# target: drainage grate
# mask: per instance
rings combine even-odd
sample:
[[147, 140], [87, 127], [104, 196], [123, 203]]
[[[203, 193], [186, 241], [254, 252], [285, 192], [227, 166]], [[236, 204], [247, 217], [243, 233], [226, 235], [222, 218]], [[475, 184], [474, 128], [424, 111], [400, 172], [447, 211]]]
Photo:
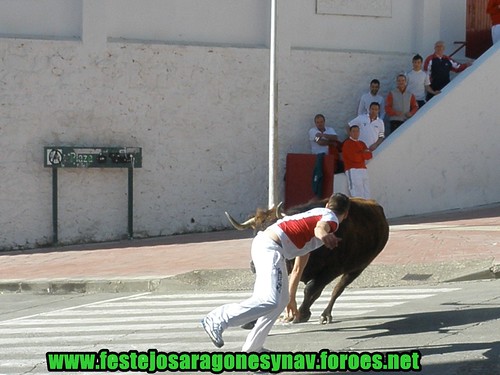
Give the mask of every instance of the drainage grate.
[[414, 274], [408, 273], [410, 274], [406, 274], [402, 279], [402, 280], [413, 281], [421, 281], [429, 279], [432, 275], [433, 274]]

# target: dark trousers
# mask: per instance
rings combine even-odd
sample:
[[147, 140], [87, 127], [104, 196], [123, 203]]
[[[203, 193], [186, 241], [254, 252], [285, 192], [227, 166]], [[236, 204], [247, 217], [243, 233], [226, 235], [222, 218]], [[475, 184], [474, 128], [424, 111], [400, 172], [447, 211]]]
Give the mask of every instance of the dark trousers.
[[417, 103], [419, 107], [420, 108], [424, 106], [426, 102], [425, 100], [417, 100]]
[[392, 134], [400, 125], [404, 123], [404, 121], [400, 121], [392, 120], [390, 122], [390, 128]]

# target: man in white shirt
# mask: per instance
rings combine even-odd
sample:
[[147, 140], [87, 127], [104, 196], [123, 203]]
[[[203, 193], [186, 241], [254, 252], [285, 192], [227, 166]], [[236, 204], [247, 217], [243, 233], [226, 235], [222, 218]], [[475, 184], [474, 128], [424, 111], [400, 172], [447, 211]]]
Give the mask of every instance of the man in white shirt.
[[381, 95], [377, 95], [380, 88], [380, 81], [374, 78], [370, 83], [370, 91], [362, 95], [359, 103], [358, 110], [358, 115], [368, 114], [371, 103], [375, 102], [379, 103], [380, 108], [379, 115], [380, 119], [383, 121], [385, 114], [385, 104], [384, 99]]
[[426, 96], [427, 92], [430, 92], [430, 80], [427, 72], [422, 70], [423, 61], [423, 57], [418, 54], [412, 58], [413, 70], [407, 73], [407, 90], [415, 96], [417, 103], [420, 109], [426, 102]]
[[348, 123], [348, 128], [354, 125], [358, 125], [360, 129], [360, 133], [359, 140], [366, 144], [370, 151], [374, 151], [383, 141], [385, 134], [385, 127], [383, 122], [378, 115], [380, 108], [379, 102], [372, 102], [369, 107], [369, 113], [360, 115]]
[[309, 139], [311, 147], [311, 153], [316, 154], [324, 153], [328, 155], [328, 146], [335, 144], [338, 140], [337, 134], [333, 128], [325, 126], [326, 121], [324, 116], [321, 114], [317, 114], [314, 119], [315, 126], [309, 130]]

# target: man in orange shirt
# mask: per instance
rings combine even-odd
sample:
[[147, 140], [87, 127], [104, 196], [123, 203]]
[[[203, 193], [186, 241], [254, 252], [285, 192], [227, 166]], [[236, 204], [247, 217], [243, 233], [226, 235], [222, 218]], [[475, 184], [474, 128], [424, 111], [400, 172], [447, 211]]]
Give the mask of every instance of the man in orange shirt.
[[349, 133], [350, 137], [344, 143], [342, 148], [346, 175], [348, 179], [348, 186], [350, 194], [353, 197], [370, 198], [370, 192], [368, 180], [368, 175], [365, 161], [372, 158], [372, 153], [366, 145], [365, 143], [359, 140], [360, 130], [359, 125], [355, 124], [350, 125]]
[[500, 39], [500, 0], [489, 0], [487, 7], [487, 13], [490, 15], [492, 23], [492, 27], [491, 29], [493, 44], [497, 43]]

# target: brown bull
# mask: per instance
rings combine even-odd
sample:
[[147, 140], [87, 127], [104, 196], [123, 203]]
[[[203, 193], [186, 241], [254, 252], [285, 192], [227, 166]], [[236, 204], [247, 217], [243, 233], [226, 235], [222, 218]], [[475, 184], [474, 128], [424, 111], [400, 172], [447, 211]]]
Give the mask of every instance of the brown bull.
[[[323, 246], [310, 253], [309, 259], [300, 280], [306, 284], [304, 291], [304, 298], [299, 310], [299, 316], [295, 318], [295, 322], [307, 322], [311, 315], [310, 307], [320, 296], [325, 286], [341, 275], [340, 280], [334, 288], [329, 303], [321, 315], [320, 322], [323, 324], [332, 322], [332, 309], [335, 302], [349, 284], [353, 282], [382, 250], [388, 241], [389, 227], [382, 207], [374, 201], [355, 198], [351, 198], [351, 204], [348, 216], [341, 224], [335, 235], [343, 239], [338, 247], [332, 250]], [[260, 231], [275, 222], [281, 216], [279, 207], [266, 210], [258, 210], [255, 216], [244, 223], [240, 224], [226, 213], [233, 226], [240, 230], [250, 228]], [[324, 207], [328, 200], [323, 200], [290, 210], [286, 213], [292, 214], [316, 207]]]

